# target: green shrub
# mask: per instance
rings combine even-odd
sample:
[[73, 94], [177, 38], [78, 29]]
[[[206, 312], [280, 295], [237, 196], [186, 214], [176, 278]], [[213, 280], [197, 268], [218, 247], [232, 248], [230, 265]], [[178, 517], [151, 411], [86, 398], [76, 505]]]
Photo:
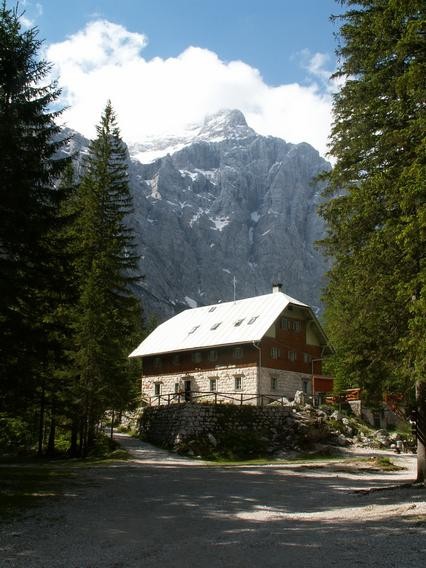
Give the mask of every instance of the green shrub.
[[0, 453], [16, 453], [20, 451], [28, 451], [33, 443], [32, 430], [26, 422], [19, 418], [10, 416], [5, 413], [0, 413]]

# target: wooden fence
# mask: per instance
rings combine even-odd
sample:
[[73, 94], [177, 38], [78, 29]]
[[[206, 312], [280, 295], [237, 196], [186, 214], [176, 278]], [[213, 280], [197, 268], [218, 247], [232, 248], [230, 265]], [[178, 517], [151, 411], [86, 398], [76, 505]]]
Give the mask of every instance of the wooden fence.
[[216, 404], [237, 404], [235, 405], [251, 404], [259, 406], [264, 406], [272, 403], [276, 403], [283, 406], [288, 404], [288, 399], [282, 395], [241, 393], [228, 393], [212, 391], [190, 391], [182, 393], [171, 393], [156, 395], [147, 398], [146, 401], [149, 406], [156, 406], [178, 404], [189, 402], [195, 403], [208, 402]]

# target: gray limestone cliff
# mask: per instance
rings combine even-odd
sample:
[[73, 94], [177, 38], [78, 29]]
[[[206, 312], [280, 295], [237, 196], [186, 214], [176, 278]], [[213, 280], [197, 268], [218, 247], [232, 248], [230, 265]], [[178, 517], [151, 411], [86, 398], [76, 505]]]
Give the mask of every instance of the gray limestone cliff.
[[[140, 145], [129, 148], [129, 175], [134, 197], [134, 212], [129, 220], [135, 231], [138, 252], [141, 256], [141, 271], [145, 277], [136, 290], [143, 300], [146, 314], [156, 314], [161, 321], [186, 307], [233, 300], [235, 275], [237, 299], [271, 292], [272, 281], [283, 282], [283, 291], [315, 307], [319, 306], [326, 264], [313, 244], [323, 236], [324, 226], [316, 211], [319, 201], [320, 187], [313, 181], [317, 174], [331, 166], [308, 144], [291, 144], [277, 138], [257, 135], [247, 124], [241, 111], [232, 110], [219, 113], [210, 117], [186, 139], [167, 140], [167, 144], [158, 142], [157, 147], [165, 153], [168, 146], [178, 150], [143, 165], [145, 147]], [[157, 149], [153, 143], [148, 150]]]

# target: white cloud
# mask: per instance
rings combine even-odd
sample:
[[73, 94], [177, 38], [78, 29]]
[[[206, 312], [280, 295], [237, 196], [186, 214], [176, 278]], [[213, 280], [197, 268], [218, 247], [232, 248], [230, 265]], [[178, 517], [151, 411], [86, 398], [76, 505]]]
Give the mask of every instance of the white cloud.
[[313, 53], [306, 49], [298, 54], [300, 62], [303, 68], [308, 72], [309, 76], [317, 80], [320, 84], [323, 90], [331, 94], [335, 93], [344, 84], [344, 78], [332, 77], [336, 69], [329, 69], [330, 55], [319, 52]]
[[123, 137], [127, 142], [142, 142], [148, 137], [182, 131], [188, 124], [202, 120], [204, 116], [224, 108], [238, 108], [245, 114], [248, 122], [258, 133], [277, 136], [294, 143], [309, 142], [324, 155], [331, 122], [331, 97], [323, 71], [325, 60], [315, 53], [308, 71], [313, 77], [313, 82], [307, 85], [285, 84], [275, 87], [266, 84], [258, 70], [240, 61], [225, 62], [211, 51], [197, 47], [189, 47], [176, 57], [165, 59], [157, 57], [147, 61], [140, 53], [148, 39], [142, 34], [130, 32], [121, 26], [104, 20], [99, 20], [88, 24], [84, 29], [63, 42], [51, 45], [47, 52], [47, 58], [55, 65], [63, 91], [64, 103], [71, 107], [63, 114], [68, 126], [92, 138], [94, 130], [106, 101], [110, 98], [117, 114]]
[[18, 5], [18, 14], [21, 7], [22, 9], [19, 20], [24, 29], [29, 29], [35, 26], [38, 18], [43, 14], [43, 5], [39, 2], [34, 2], [30, 0], [21, 0]]

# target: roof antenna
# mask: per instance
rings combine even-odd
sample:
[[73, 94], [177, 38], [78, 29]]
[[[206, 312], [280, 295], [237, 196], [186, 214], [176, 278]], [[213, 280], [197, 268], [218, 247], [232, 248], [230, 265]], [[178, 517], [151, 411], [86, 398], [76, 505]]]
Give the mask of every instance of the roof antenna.
[[235, 276], [234, 274], [233, 281], [234, 297], [234, 303], [236, 300], [236, 285], [237, 281]]

